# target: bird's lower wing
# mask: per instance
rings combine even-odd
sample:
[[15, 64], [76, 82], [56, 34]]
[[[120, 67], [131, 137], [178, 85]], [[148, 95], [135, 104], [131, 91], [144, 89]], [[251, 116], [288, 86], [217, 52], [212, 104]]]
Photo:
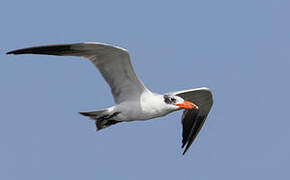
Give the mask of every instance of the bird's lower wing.
[[100, 43], [90, 42], [85, 43], [65, 44], [33, 47], [22, 49], [17, 50], [6, 53], [9, 54], [43, 54], [47, 55], [70, 56], [75, 56], [88, 58], [99, 70], [110, 87], [116, 103], [121, 103], [121, 101], [138, 99], [141, 94], [145, 91], [147, 91], [147, 89], [139, 79], [133, 69], [130, 59], [128, 51], [122, 48], [106, 44]]
[[182, 143], [182, 148], [186, 147], [185, 148], [183, 153], [184, 155], [193, 142], [197, 135], [201, 129], [210, 110], [212, 106], [213, 102], [212, 95], [209, 89], [207, 88], [196, 88], [198, 89], [193, 89], [175, 92], [171, 94], [173, 94], [181, 97], [185, 100], [189, 101], [195, 104], [200, 108], [198, 109], [188, 110], [184, 110], [182, 117], [182, 123], [183, 127], [182, 138], [183, 136]]

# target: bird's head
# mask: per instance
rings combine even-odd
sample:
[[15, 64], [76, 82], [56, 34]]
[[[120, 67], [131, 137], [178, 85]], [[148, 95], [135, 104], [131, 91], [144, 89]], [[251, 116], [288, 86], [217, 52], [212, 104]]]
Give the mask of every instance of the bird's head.
[[191, 102], [187, 101], [182, 98], [178, 96], [170, 95], [165, 95], [163, 96], [164, 102], [168, 108], [172, 110], [189, 109], [198, 109], [198, 106]]

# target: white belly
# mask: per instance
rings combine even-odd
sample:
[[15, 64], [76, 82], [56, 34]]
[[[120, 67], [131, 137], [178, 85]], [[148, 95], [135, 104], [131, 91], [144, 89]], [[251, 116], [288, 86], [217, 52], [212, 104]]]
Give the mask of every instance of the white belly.
[[117, 112], [122, 112], [116, 116], [118, 117], [115, 117], [116, 120], [121, 121], [129, 121], [142, 120], [146, 120], [154, 118], [159, 117], [166, 115], [172, 111], [160, 108], [160, 106], [152, 104], [143, 104], [139, 102], [125, 102], [115, 106], [114, 111]]

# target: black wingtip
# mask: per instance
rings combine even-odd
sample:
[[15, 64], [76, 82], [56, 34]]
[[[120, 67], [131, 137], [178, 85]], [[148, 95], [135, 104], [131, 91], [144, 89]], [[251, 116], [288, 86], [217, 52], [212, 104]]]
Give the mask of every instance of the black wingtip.
[[188, 150], [191, 145], [191, 142], [189, 145], [188, 143], [183, 153], [184, 156], [185, 154]]
[[188, 142], [187, 142], [183, 144], [182, 147], [183, 149], [186, 144], [187, 144], [187, 145], [182, 154], [182, 155], [186, 155], [184, 154], [188, 151], [190, 144], [188, 147]]
[[186, 142], [184, 142], [181, 147], [181, 148], [185, 148], [184, 147], [186, 144]]
[[11, 52], [7, 52], [6, 55], [13, 54], [14, 54], [13, 51], [9, 51]]
[[24, 52], [23, 52], [21, 48], [20, 50], [16, 50], [7, 52], [6, 55], [10, 55], [11, 54], [15, 55], [22, 54], [28, 54]]
[[6, 53], [8, 55], [13, 54], [14, 55], [21, 54], [25, 54], [26, 52], [22, 50], [27, 50], [25, 49], [20, 49], [16, 50], [10, 51]]
[[81, 115], [86, 116], [90, 116], [90, 114], [86, 112], [77, 112]]
[[35, 54], [52, 55], [71, 55], [76, 54], [80, 52], [80, 50], [75, 50], [71, 49], [71, 46], [74, 44], [61, 44], [57, 45], [54, 45], [38, 46], [26, 48], [14, 50], [6, 53], [7, 54], [12, 54], [16, 55], [21, 54]]

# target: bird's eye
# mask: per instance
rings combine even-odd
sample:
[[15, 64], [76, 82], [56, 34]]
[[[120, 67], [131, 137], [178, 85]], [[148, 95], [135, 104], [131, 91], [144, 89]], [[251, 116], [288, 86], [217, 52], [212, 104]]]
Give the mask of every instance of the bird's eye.
[[170, 95], [164, 95], [164, 99], [165, 103], [170, 104], [172, 104], [176, 102], [176, 99], [173, 97], [168, 96]]

